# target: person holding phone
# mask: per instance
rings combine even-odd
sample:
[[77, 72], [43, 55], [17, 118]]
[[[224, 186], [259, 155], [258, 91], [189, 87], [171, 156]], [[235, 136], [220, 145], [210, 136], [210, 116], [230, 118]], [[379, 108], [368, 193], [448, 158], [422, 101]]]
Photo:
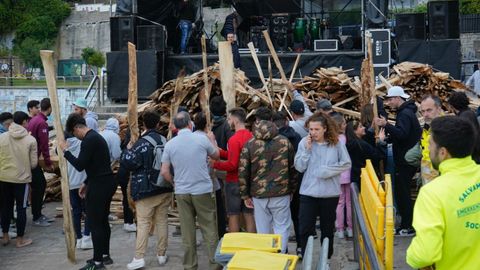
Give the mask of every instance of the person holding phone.
[[341, 193], [340, 174], [351, 168], [351, 161], [346, 148], [345, 144], [339, 142], [336, 124], [331, 117], [322, 112], [317, 112], [307, 120], [306, 125], [309, 129], [309, 134], [300, 141], [294, 163], [296, 170], [304, 174], [300, 188], [300, 207], [299, 214], [300, 236], [302, 251], [304, 254], [307, 241], [310, 235], [315, 235], [315, 229], [316, 217], [320, 215], [321, 242], [325, 238], [329, 237], [329, 245], [328, 258], [332, 257], [337, 204]]

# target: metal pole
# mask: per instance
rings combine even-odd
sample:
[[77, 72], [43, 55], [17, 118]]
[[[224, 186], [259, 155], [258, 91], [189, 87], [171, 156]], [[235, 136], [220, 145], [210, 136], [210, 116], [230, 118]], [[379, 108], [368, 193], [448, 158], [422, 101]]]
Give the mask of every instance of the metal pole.
[[365, 52], [365, 26], [364, 11], [365, 13], [364, 4], [364, 0], [361, 0], [361, 25], [362, 29], [361, 30], [362, 48], [362, 52]]
[[137, 13], [138, 10], [136, 9], [138, 8], [137, 4], [137, 0], [132, 0], [132, 13], [133, 15], [137, 15], [138, 11]]
[[112, 0], [110, 0], [110, 17], [112, 17]]

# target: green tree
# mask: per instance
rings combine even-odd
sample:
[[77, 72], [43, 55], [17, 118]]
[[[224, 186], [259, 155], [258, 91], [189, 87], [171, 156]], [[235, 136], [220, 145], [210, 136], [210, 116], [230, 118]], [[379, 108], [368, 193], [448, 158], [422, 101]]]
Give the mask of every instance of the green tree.
[[21, 58], [25, 63], [28, 67], [32, 67], [37, 68], [42, 66], [39, 50], [50, 49], [53, 44], [52, 42], [47, 40], [39, 41], [29, 37], [27, 37], [20, 43], [16, 43], [14, 49], [14, 54]]
[[480, 12], [480, 0], [461, 0], [460, 3], [460, 13], [463, 14], [479, 14]]
[[105, 59], [104, 55], [100, 52], [91, 47], [87, 47], [82, 50], [82, 55], [81, 53], [82, 58], [87, 64], [88, 65], [93, 66], [99, 68], [103, 67], [105, 64]]

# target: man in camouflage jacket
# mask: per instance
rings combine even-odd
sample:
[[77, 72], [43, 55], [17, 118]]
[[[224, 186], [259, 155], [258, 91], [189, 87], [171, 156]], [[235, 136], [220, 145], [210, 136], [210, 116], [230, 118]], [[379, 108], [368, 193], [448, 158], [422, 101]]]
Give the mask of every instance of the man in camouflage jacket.
[[271, 233], [272, 226], [275, 234], [280, 234], [282, 237], [282, 253], [286, 252], [291, 223], [290, 212], [290, 200], [296, 188], [296, 183], [294, 163], [294, 149], [288, 139], [278, 133], [276, 126], [270, 121], [263, 120], [256, 123], [254, 129], [254, 137], [246, 143], [242, 150], [239, 166], [239, 174], [240, 194], [247, 207], [254, 208], [255, 221], [258, 233]]

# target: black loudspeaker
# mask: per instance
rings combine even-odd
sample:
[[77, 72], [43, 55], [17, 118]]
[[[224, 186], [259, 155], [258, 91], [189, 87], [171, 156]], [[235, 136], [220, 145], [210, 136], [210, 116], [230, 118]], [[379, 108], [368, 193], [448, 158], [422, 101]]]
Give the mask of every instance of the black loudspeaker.
[[378, 28], [382, 26], [387, 20], [388, 12], [388, 0], [367, 0], [369, 1], [364, 1], [365, 8], [365, 12], [366, 24], [367, 28]]
[[[164, 77], [164, 53], [151, 50], [145, 51], [137, 51], [137, 70], [138, 92], [138, 99], [145, 99], [162, 85]], [[128, 94], [129, 73], [128, 56], [128, 52], [125, 51], [107, 52], [107, 70], [108, 80], [107, 96], [112, 99], [117, 100], [128, 100]]]
[[366, 31], [368, 31], [371, 33], [373, 45], [372, 50], [373, 54], [372, 61], [374, 65], [389, 65], [391, 62], [391, 48], [390, 29], [370, 29]]
[[288, 34], [290, 25], [290, 21], [289, 14], [284, 13], [282, 14], [272, 14], [270, 22], [270, 35], [274, 46], [276, 50], [286, 51], [288, 46]]
[[164, 51], [166, 46], [165, 45], [166, 33], [165, 26], [161, 25], [143, 25], [137, 27], [137, 50], [149, 50]]
[[268, 30], [268, 27], [262, 26], [255, 26], [250, 28], [250, 40], [253, 44], [256, 49], [257, 47], [260, 52], [264, 52], [267, 51], [267, 47], [264, 35], [263, 35], [262, 31], [267, 30]]
[[399, 62], [403, 62], [408, 61], [428, 64], [443, 72], [448, 72], [454, 79], [460, 79], [461, 69], [461, 45], [459, 39], [452, 39], [448, 40], [429, 40], [431, 41], [417, 40], [398, 42]]
[[421, 40], [426, 40], [426, 20], [425, 15], [427, 14], [421, 13], [412, 13], [410, 14], [396, 14], [396, 23], [395, 30], [397, 41], [416, 40], [414, 39]]
[[120, 16], [116, 17], [110, 17], [110, 33], [111, 47], [111, 51], [126, 51], [128, 48], [128, 42], [132, 42], [132, 43], [136, 44], [136, 30], [139, 23], [139, 19], [135, 16]]
[[428, 4], [428, 21], [429, 27], [430, 39], [434, 40], [443, 39], [455, 39], [459, 38], [459, 1], [429, 1]]

